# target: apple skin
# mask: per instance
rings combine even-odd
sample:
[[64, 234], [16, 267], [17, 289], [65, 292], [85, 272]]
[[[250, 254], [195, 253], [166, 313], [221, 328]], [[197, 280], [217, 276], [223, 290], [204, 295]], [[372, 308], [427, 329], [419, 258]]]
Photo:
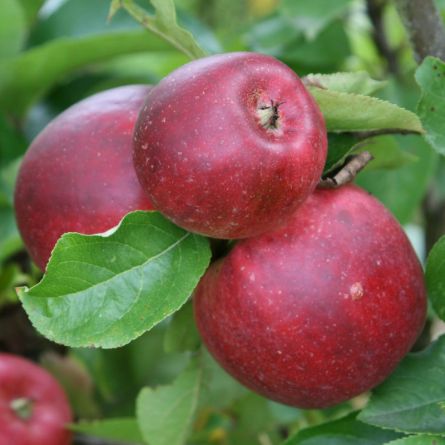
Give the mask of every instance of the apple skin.
[[38, 135], [29, 148], [22, 163], [16, 184], [15, 197], [16, 218], [21, 235], [32, 258], [39, 267], [44, 270], [53, 248], [59, 237], [65, 232], [78, 232], [86, 234], [101, 233], [115, 226], [127, 212], [138, 210], [149, 210], [153, 208], [138, 182], [132, 163], [132, 134], [138, 114], [150, 87], [142, 85], [132, 85], [112, 89], [94, 95], [72, 106], [56, 118]]
[[[27, 360], [17, 356], [1, 353], [0, 358], [0, 444], [20, 445], [67, 445], [71, 443], [71, 433], [64, 425], [72, 422], [73, 418], [69, 404], [64, 392], [58, 383], [46, 370]], [[18, 399], [28, 399], [31, 403], [30, 417], [26, 419], [21, 418], [11, 407], [11, 403]]]
[[[281, 62], [269, 56], [253, 53], [229, 53], [205, 58], [187, 64], [173, 72], [152, 89], [136, 123], [134, 141], [134, 162], [138, 177], [155, 208], [178, 225], [190, 231], [217, 238], [233, 239], [253, 236], [282, 225], [313, 190], [320, 178], [326, 158], [327, 140], [325, 124], [319, 108], [295, 73]], [[272, 104], [278, 109], [275, 115]]]
[[399, 224], [377, 200], [355, 186], [345, 186], [337, 190], [317, 190], [296, 212], [286, 227], [251, 239], [240, 241], [225, 258], [214, 263], [202, 278], [194, 296], [195, 318], [204, 343], [221, 366], [247, 387], [278, 402], [303, 408], [325, 408], [342, 402], [370, 389], [385, 379], [409, 350], [420, 333], [426, 317], [426, 300], [422, 269], [411, 245]]

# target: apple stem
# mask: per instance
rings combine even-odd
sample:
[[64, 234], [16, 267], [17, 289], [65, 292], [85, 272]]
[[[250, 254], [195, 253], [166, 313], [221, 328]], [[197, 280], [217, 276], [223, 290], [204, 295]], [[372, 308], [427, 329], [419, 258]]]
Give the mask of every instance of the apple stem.
[[33, 402], [31, 399], [23, 397], [24, 398], [19, 398], [15, 399], [10, 402], [10, 407], [20, 419], [24, 420], [28, 420], [32, 415], [33, 407]]
[[321, 179], [317, 187], [321, 189], [333, 189], [338, 188], [353, 181], [357, 175], [368, 163], [374, 159], [373, 155], [369, 151], [365, 151], [356, 155], [349, 156], [342, 167], [338, 170], [336, 170], [333, 176], [326, 177]]

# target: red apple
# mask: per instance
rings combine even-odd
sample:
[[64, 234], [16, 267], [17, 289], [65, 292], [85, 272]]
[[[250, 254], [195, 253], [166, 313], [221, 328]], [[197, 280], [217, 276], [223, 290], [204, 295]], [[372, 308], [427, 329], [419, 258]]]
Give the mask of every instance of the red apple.
[[65, 426], [72, 421], [72, 413], [66, 397], [58, 383], [48, 372], [31, 362], [22, 358], [7, 354], [0, 354], [0, 444], [9, 445], [67, 445], [71, 443], [71, 433]]
[[198, 327], [205, 344], [216, 359], [227, 371], [249, 388], [273, 400], [303, 408], [324, 408], [349, 399], [375, 386], [388, 376], [411, 347], [418, 336], [425, 321], [426, 301], [422, 269], [411, 245], [398, 223], [378, 201], [356, 186], [346, 186], [338, 190], [316, 191], [297, 211], [287, 226], [261, 236], [239, 242], [225, 258], [213, 264], [201, 281], [195, 293], [195, 314]]
[[134, 161], [137, 175], [155, 208], [183, 228], [212, 237], [221, 238], [241, 238], [253, 236], [282, 225], [313, 190], [318, 182], [325, 162], [327, 145], [325, 123], [318, 107], [296, 74], [284, 64], [269, 56], [252, 53], [229, 53], [205, 58], [186, 64], [169, 75], [151, 90], [135, 126]]
[[58, 238], [65, 232], [78, 232], [88, 234], [103, 232], [116, 225], [125, 214], [134, 210], [147, 210], [152, 208], [137, 179], [132, 163], [132, 134], [137, 115], [149, 90], [149, 86], [133, 85], [113, 89], [94, 95], [72, 106], [51, 122], [37, 137], [27, 151], [20, 170], [15, 191], [15, 207], [18, 226], [26, 246], [37, 265], [43, 270]]

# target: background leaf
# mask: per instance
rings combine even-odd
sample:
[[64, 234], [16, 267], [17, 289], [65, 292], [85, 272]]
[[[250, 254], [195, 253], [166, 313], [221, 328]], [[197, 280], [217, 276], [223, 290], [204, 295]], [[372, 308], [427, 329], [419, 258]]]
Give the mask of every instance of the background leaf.
[[300, 30], [296, 29], [287, 17], [276, 14], [252, 26], [245, 34], [249, 50], [268, 54], [280, 59], [293, 69], [300, 76], [316, 72], [334, 72], [339, 70], [343, 67], [343, 63], [350, 53], [350, 44], [342, 22], [338, 20], [332, 22], [318, 34], [315, 39], [307, 39]]
[[302, 38], [287, 45], [280, 56], [281, 59], [293, 69], [299, 76], [316, 72], [334, 72], [342, 69], [344, 61], [350, 52], [350, 43], [343, 24], [339, 19], [331, 23], [319, 33], [315, 39], [306, 39]]
[[206, 55], [205, 51], [201, 48], [195, 40], [190, 32], [178, 25], [176, 17], [176, 10], [173, 0], [150, 0], [155, 10], [155, 14], [151, 15], [132, 0], [113, 0], [110, 11], [111, 17], [121, 6], [125, 9], [141, 24], [150, 31], [161, 37], [173, 46], [191, 58], [199, 58]]
[[191, 301], [189, 301], [178, 311], [173, 315], [164, 337], [164, 347], [166, 352], [174, 352], [193, 351], [199, 348], [200, 342], [200, 337], [194, 320], [193, 305]]
[[0, 261], [1, 261], [19, 250], [23, 244], [18, 232], [16, 224], [13, 206], [13, 192], [16, 178], [20, 164], [20, 160], [8, 163], [6, 166], [0, 168]]
[[407, 163], [394, 170], [372, 168], [372, 162], [369, 164], [370, 168], [366, 168], [356, 177], [356, 183], [369, 191], [379, 199], [394, 214], [401, 224], [405, 224], [410, 221], [421, 203], [437, 165], [437, 155], [422, 138], [415, 136], [396, 136], [395, 139], [405, 153], [412, 155], [416, 157], [416, 161]]
[[443, 320], [445, 320], [445, 247], [445, 236], [443, 236], [433, 247], [429, 253], [426, 265], [426, 282], [428, 291], [428, 295], [438, 316]]
[[432, 146], [440, 153], [445, 155], [445, 135], [444, 130], [445, 108], [445, 63], [439, 59], [432, 57], [427, 57], [419, 67], [416, 72], [415, 78], [421, 88], [422, 92], [420, 100], [418, 104], [417, 111], [427, 133], [425, 137]]
[[391, 431], [385, 430], [368, 425], [356, 420], [357, 413], [352, 413], [345, 417], [313, 427], [307, 428], [300, 431], [285, 441], [283, 445], [378, 445], [382, 445], [401, 436], [401, 434]]
[[41, 8], [44, 4], [46, 0], [18, 0], [21, 5], [25, 15], [28, 26], [33, 24]]
[[93, 6], [90, 0], [65, 0], [53, 12], [40, 18], [34, 27], [32, 28], [29, 40], [29, 46], [34, 47], [55, 39], [71, 37], [82, 37], [134, 30], [138, 30], [139, 26], [130, 16], [123, 11], [118, 12], [111, 21], [107, 19], [110, 4], [110, 0], [94, 0]]
[[202, 376], [202, 372], [199, 360], [195, 360], [171, 385], [154, 388], [143, 388], [137, 399], [137, 414], [138, 422], [144, 438], [151, 445], [180, 445], [185, 444], [194, 416], [198, 401]]
[[393, 136], [380, 136], [367, 139], [360, 144], [356, 151], [358, 152], [366, 150], [370, 152], [375, 158], [366, 167], [367, 171], [374, 169], [391, 169], [398, 168], [409, 163], [418, 161], [418, 157], [402, 149], [400, 145]]
[[168, 45], [156, 36], [148, 36], [142, 31], [125, 31], [95, 36], [76, 38], [61, 38], [35, 48], [5, 62], [0, 73], [0, 109], [20, 116], [58, 80], [88, 64], [99, 62], [118, 55], [147, 51], [163, 51], [170, 49]]
[[0, 59], [13, 55], [19, 51], [24, 43], [26, 32], [26, 18], [21, 3], [17, 0], [2, 0], [0, 3]]
[[47, 268], [47, 273], [39, 284], [28, 290], [21, 289], [19, 296], [32, 323], [46, 337], [60, 343], [72, 346], [92, 346], [109, 348], [123, 345], [134, 339], [180, 308], [190, 295], [207, 266], [210, 258], [210, 252], [207, 239], [184, 231], [155, 212], [133, 212], [125, 217], [115, 232], [108, 236], [91, 236], [76, 234], [66, 234], [58, 241]]
[[70, 426], [70, 430], [77, 432], [104, 439], [115, 441], [121, 441], [130, 444], [136, 444], [138, 445], [143, 443], [143, 438], [136, 419], [130, 418], [112, 418], [108, 419], [93, 421], [81, 421]]
[[95, 385], [95, 397], [101, 409], [102, 415], [106, 417], [133, 417], [135, 413], [135, 401], [142, 387], [170, 384], [190, 361], [188, 353], [176, 354], [166, 354], [163, 347], [163, 340], [166, 328], [166, 323], [160, 323], [152, 329], [123, 347], [113, 349], [79, 348], [72, 350], [75, 357], [89, 373]]
[[248, 390], [225, 371], [221, 367], [208, 352], [204, 347], [202, 352], [203, 382], [203, 389], [201, 394], [200, 403], [202, 406], [211, 407], [215, 409], [221, 409], [229, 407], [233, 402], [248, 394]]
[[445, 379], [445, 336], [442, 336], [425, 350], [420, 352], [408, 355], [402, 362], [393, 374], [382, 384], [374, 390], [369, 403], [359, 415], [358, 419], [369, 424], [381, 427], [394, 429], [408, 433], [422, 433], [445, 434], [445, 387], [443, 383]]
[[360, 139], [357, 135], [350, 133], [328, 133], [328, 147], [327, 158], [324, 169], [324, 174], [325, 174], [340, 165], [346, 157], [354, 148], [360, 141]]
[[281, 8], [283, 14], [290, 19], [295, 27], [303, 31], [308, 38], [314, 38], [328, 23], [342, 14], [350, 3], [350, 0], [338, 0], [334, 1], [328, 0], [313, 0], [309, 1], [303, 0], [283, 0]]

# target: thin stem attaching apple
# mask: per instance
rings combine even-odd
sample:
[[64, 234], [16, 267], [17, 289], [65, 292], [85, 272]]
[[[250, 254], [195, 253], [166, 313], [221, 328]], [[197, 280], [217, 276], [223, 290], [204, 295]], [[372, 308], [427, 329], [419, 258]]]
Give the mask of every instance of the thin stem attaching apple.
[[336, 170], [334, 175], [321, 179], [317, 187], [325, 189], [334, 189], [342, 186], [353, 181], [358, 173], [374, 158], [372, 154], [368, 151], [364, 151], [364, 152], [348, 157], [346, 161], [342, 167], [338, 170]]

